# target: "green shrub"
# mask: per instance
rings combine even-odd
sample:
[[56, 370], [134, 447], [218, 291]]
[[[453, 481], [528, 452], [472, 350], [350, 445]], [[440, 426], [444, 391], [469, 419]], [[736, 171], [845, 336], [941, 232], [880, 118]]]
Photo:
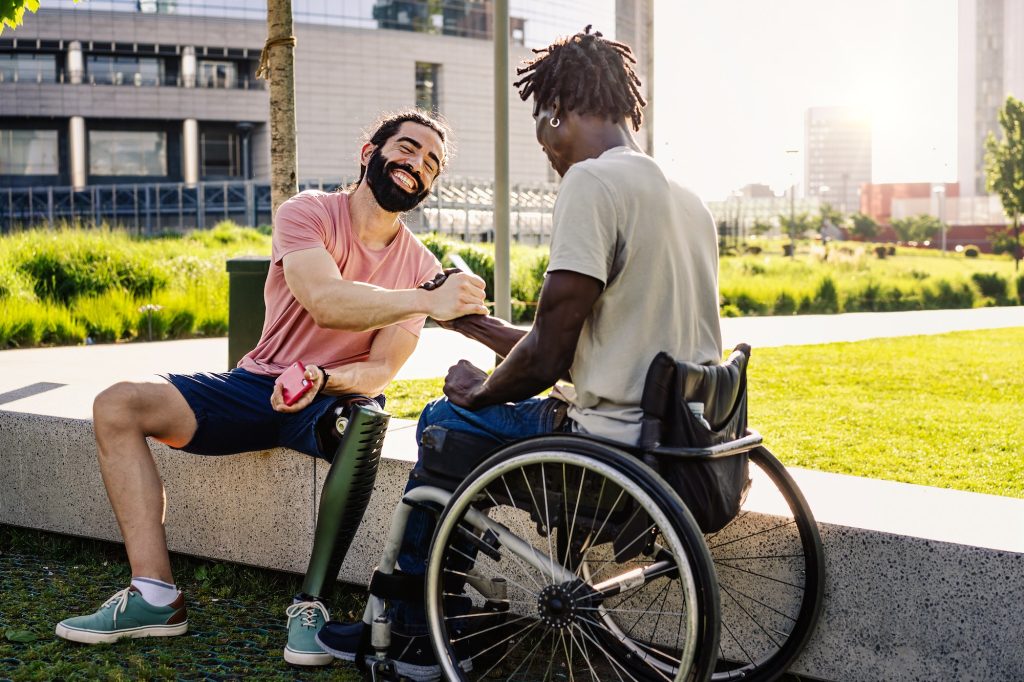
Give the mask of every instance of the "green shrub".
[[445, 257], [449, 251], [456, 247], [459, 243], [447, 237], [434, 233], [429, 233], [418, 237], [421, 242], [440, 261], [445, 268], [448, 264], [445, 261]]
[[875, 255], [880, 259], [884, 259], [887, 255], [888, 251], [887, 247], [883, 246], [878, 246], [874, 248]]
[[111, 238], [111, 233], [100, 233], [86, 237], [74, 236], [64, 239], [73, 233], [62, 232], [49, 239], [34, 239], [28, 242], [16, 268], [31, 279], [34, 291], [39, 298], [57, 301], [66, 304], [80, 296], [100, 294], [110, 289], [124, 289], [135, 295], [147, 295], [166, 284], [167, 278], [163, 270], [145, 258], [141, 252], [127, 248], [124, 238]]
[[456, 252], [466, 263], [473, 272], [484, 280], [486, 284], [486, 297], [488, 301], [494, 299], [494, 259], [493, 254], [481, 246], [466, 244], [459, 247]]
[[757, 245], [750, 245], [745, 247], [746, 253], [753, 255], [757, 255], [762, 253], [762, 248]]
[[971, 286], [965, 282], [955, 285], [944, 279], [939, 279], [934, 288], [928, 287], [923, 289], [922, 296], [926, 309], [953, 309], [973, 307], [975, 300], [975, 293]]
[[96, 343], [108, 343], [132, 338], [135, 334], [138, 305], [126, 291], [109, 291], [99, 296], [81, 297], [72, 304], [71, 309], [75, 317], [85, 326], [88, 336]]
[[1018, 305], [1024, 305], [1024, 275], [1019, 275], [1016, 279], [1015, 285], [1018, 303]]
[[725, 304], [721, 306], [720, 313], [721, 317], [731, 318], [736, 317], [741, 317], [742, 315], [741, 311], [733, 304]]
[[213, 228], [192, 230], [186, 235], [185, 240], [201, 244], [206, 247], [213, 248], [234, 245], [261, 244], [265, 242], [265, 236], [257, 230], [252, 228], [242, 227], [229, 220], [225, 220], [216, 224]]
[[964, 249], [964, 256], [968, 258], [979, 258], [979, 250], [973, 246], [969, 246]]
[[807, 310], [801, 310], [801, 312], [808, 312], [821, 314], [826, 313], [836, 313], [840, 311], [838, 292], [835, 282], [831, 276], [826, 276], [821, 281], [815, 291], [814, 295], [807, 304]]
[[776, 298], [772, 308], [774, 315], [791, 315], [796, 313], [798, 305], [797, 300], [789, 293], [783, 290]]
[[971, 278], [977, 287], [980, 293], [984, 297], [988, 297], [1001, 304], [1006, 302], [1009, 282], [1007, 280], [995, 273], [978, 273], [972, 274]]

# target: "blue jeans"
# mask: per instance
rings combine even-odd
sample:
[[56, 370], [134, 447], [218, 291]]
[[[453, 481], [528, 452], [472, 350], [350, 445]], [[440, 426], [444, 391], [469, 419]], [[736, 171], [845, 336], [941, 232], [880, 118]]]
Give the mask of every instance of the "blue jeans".
[[[556, 411], [563, 403], [554, 399], [533, 398], [521, 402], [490, 406], [474, 412], [450, 403], [445, 397], [428, 404], [422, 412], [417, 428], [416, 437], [419, 444], [423, 431], [429, 426], [439, 426], [454, 431], [489, 437], [502, 442], [508, 442], [530, 436], [549, 433], [555, 430]], [[433, 516], [421, 510], [413, 509], [409, 515], [398, 560], [398, 567], [407, 574], [423, 575], [432, 538], [436, 525]], [[397, 630], [408, 635], [426, 634], [426, 619], [424, 605], [395, 601], [393, 605], [392, 617]], [[410, 476], [405, 492], [423, 484]], [[421, 446], [414, 471], [422, 468], [423, 451]]]

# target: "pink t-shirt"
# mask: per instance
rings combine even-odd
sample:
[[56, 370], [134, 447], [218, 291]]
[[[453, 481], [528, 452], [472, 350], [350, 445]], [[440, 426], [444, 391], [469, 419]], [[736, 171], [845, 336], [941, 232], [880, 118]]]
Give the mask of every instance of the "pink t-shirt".
[[[377, 331], [353, 332], [322, 328], [316, 325], [312, 317], [293, 296], [285, 281], [282, 259], [291, 252], [313, 248], [326, 248], [337, 264], [342, 278], [376, 285], [388, 289], [410, 289], [432, 279], [441, 269], [439, 262], [403, 224], [394, 240], [385, 248], [378, 250], [367, 248], [353, 235], [348, 207], [349, 194], [307, 190], [284, 202], [277, 211], [272, 240], [272, 260], [264, 292], [266, 314], [261, 337], [257, 346], [239, 361], [238, 367], [257, 374], [276, 376], [296, 360], [330, 369], [365, 360]], [[398, 324], [418, 337], [425, 320], [425, 316]]]

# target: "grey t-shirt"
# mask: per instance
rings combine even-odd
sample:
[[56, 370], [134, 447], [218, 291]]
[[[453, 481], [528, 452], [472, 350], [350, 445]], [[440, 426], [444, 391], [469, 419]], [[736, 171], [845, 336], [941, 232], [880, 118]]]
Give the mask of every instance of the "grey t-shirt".
[[625, 147], [616, 147], [596, 158], [574, 164], [564, 176], [554, 208], [552, 247], [548, 271], [569, 270], [599, 279], [605, 287], [583, 327], [570, 372], [577, 393], [568, 413], [585, 432], [635, 444], [639, 440], [640, 400], [648, 366], [657, 353], [664, 350], [678, 360], [705, 363], [721, 362], [722, 350], [719, 315], [717, 234], [713, 220], [702, 200], [667, 176], [653, 158]]

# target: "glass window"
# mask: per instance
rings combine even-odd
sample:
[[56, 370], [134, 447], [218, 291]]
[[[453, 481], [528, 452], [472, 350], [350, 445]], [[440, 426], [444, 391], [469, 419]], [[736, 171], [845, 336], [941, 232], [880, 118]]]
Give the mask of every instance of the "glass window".
[[419, 108], [435, 113], [439, 112], [439, 80], [440, 64], [417, 62], [415, 66], [416, 74], [415, 105]]
[[52, 83], [56, 81], [56, 55], [48, 54], [18, 53], [1, 53], [0, 58], [0, 82], [39, 82]]
[[86, 55], [86, 65], [90, 83], [108, 85], [154, 86], [160, 84], [163, 79], [163, 60], [153, 57], [117, 56], [107, 55]]
[[229, 61], [221, 61], [201, 60], [198, 64], [197, 86], [208, 88], [232, 88], [236, 87], [237, 71], [236, 65]]
[[90, 174], [106, 176], [167, 176], [167, 136], [165, 132], [147, 131], [102, 131], [90, 130], [89, 137]]
[[0, 175], [58, 175], [58, 134], [56, 130], [24, 130], [0, 129]]
[[239, 134], [228, 131], [203, 131], [200, 136], [201, 174], [204, 178], [216, 176], [225, 177], [238, 177], [242, 175], [240, 146]]

